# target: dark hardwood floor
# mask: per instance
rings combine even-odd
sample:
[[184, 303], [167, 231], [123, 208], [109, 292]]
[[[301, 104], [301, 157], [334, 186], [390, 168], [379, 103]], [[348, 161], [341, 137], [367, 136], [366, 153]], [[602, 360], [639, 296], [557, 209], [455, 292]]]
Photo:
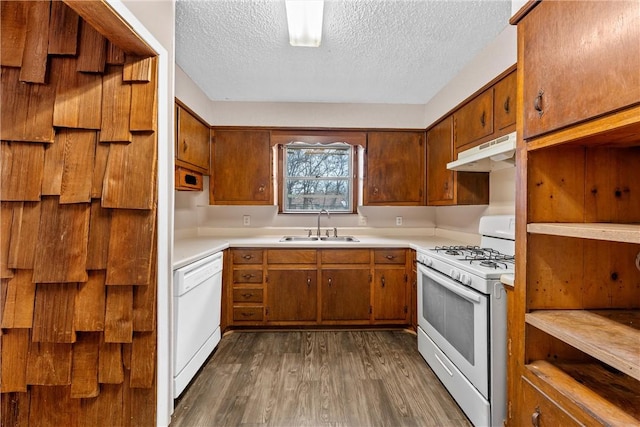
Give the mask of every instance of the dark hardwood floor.
[[285, 331], [233, 332], [224, 336], [218, 348], [176, 404], [171, 427], [222, 426], [350, 426], [356, 427], [383, 426], [471, 426], [468, 420], [418, 353], [415, 335], [405, 331], [315, 331]]

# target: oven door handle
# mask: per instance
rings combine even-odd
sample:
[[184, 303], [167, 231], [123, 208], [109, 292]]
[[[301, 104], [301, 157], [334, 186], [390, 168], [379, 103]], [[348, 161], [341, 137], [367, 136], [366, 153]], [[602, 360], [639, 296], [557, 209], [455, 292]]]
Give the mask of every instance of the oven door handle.
[[447, 276], [446, 276], [427, 268], [419, 268], [420, 272], [431, 278], [433, 280], [440, 285], [446, 288], [459, 296], [464, 298], [474, 303], [481, 303], [481, 296], [472, 291], [466, 289], [461, 285], [459, 285], [454, 281]]

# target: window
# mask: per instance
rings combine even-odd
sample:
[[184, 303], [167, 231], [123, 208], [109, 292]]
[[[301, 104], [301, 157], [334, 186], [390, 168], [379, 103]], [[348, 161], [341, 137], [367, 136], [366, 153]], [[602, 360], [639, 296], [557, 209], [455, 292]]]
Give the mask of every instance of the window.
[[311, 144], [303, 142], [294, 142], [284, 145], [283, 150], [282, 211], [290, 213], [301, 212], [317, 212], [323, 208], [331, 212], [342, 212], [349, 213], [353, 212], [353, 163], [353, 146], [347, 143], [341, 142], [326, 144]]

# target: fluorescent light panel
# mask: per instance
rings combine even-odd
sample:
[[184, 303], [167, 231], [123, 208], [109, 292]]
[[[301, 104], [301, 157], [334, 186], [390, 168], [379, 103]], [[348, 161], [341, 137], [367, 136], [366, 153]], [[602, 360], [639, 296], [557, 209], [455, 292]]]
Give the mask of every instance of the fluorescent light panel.
[[290, 44], [293, 46], [317, 47], [321, 44], [324, 0], [285, 0]]

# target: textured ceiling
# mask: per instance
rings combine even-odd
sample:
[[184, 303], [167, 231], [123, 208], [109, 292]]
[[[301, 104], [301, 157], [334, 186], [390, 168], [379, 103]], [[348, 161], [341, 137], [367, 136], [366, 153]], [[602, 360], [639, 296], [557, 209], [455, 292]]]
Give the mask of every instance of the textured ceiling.
[[176, 62], [213, 101], [307, 102], [425, 104], [483, 48], [507, 26], [511, 11], [511, 1], [463, 0], [459, 1], [409, 0], [325, 0], [322, 44], [319, 48], [289, 46], [284, 0], [177, 0], [176, 5]]

